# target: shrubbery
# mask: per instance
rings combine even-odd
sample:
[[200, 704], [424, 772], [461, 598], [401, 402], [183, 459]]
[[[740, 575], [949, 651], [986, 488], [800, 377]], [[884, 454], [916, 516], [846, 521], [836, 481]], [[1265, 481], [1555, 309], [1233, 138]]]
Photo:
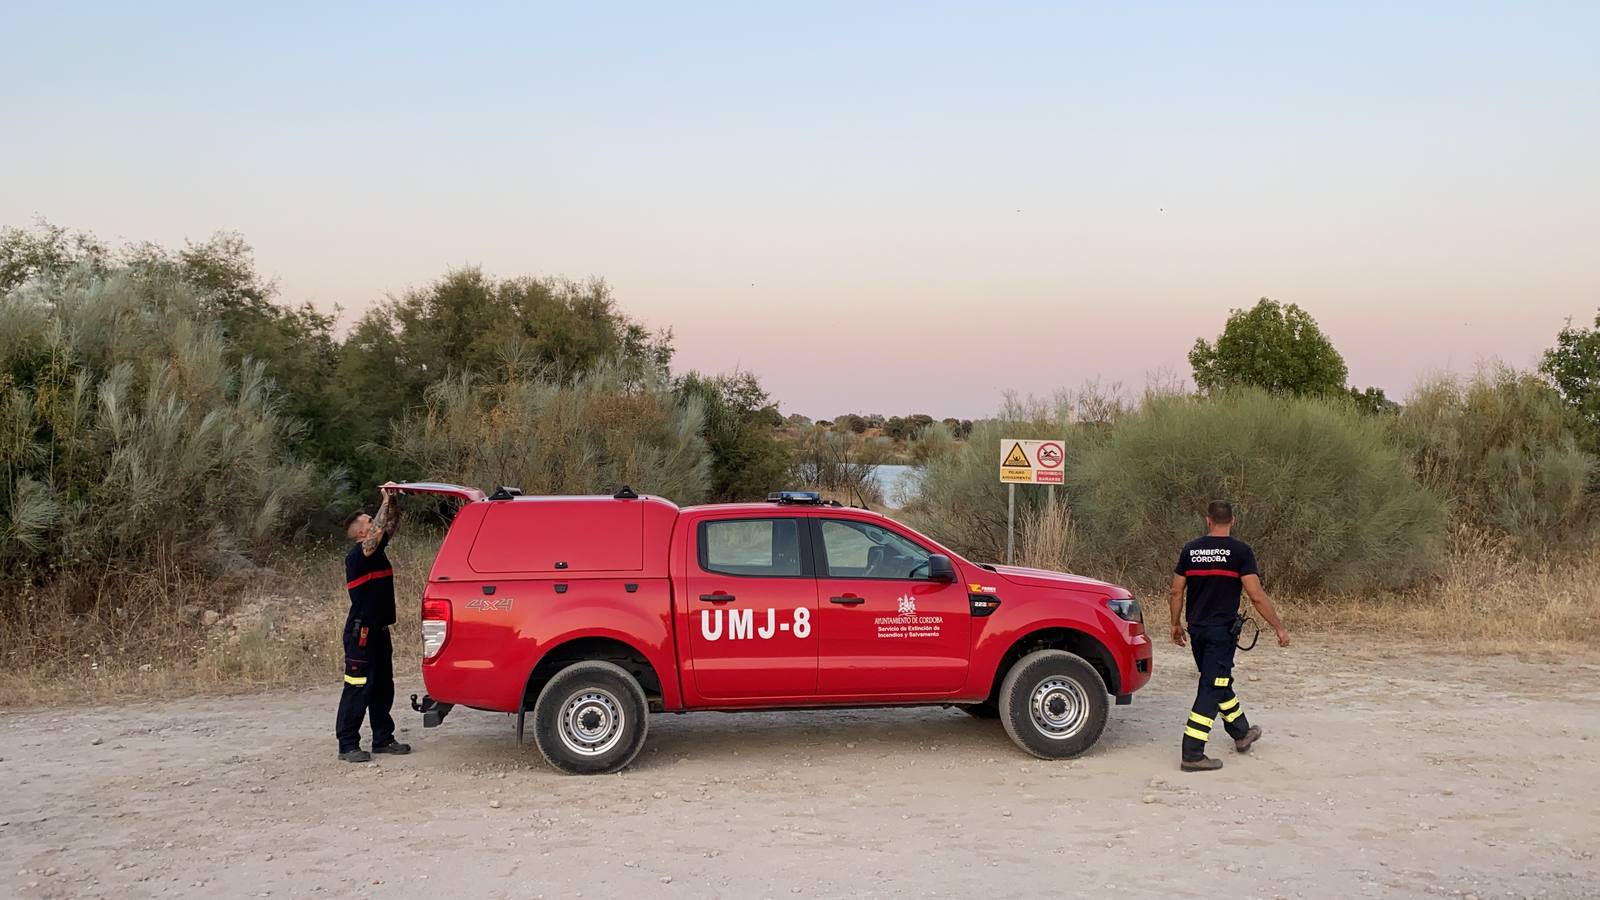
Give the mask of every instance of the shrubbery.
[[328, 479], [290, 452], [303, 427], [280, 416], [277, 397], [259, 362], [232, 363], [220, 330], [200, 313], [200, 299], [182, 284], [152, 282], [124, 270], [102, 277], [82, 271], [0, 297], [0, 531], [0, 579], [11, 584], [40, 584], [60, 578], [89, 582], [75, 595], [80, 605], [93, 603], [99, 580], [162, 563], [218, 569], [240, 556], [257, 557], [289, 531], [306, 525], [334, 493]]
[[1393, 424], [1395, 439], [1408, 455], [1420, 482], [1451, 502], [1453, 513], [1464, 523], [1505, 532], [1527, 549], [1536, 551], [1589, 537], [1586, 487], [1596, 459], [1580, 446], [1577, 417], [1551, 386], [1533, 375], [1501, 367], [1487, 370], [1465, 380], [1445, 376], [1422, 384], [1408, 399]]
[[714, 376], [691, 372], [678, 380], [676, 388], [680, 396], [700, 402], [704, 412], [704, 437], [709, 452], [712, 486], [709, 499], [717, 501], [762, 500], [772, 491], [786, 487], [791, 461], [790, 449], [778, 438], [776, 431], [786, 424], [774, 403], [752, 373], [744, 372]]
[[393, 449], [412, 477], [456, 482], [491, 489], [497, 485], [512, 485], [529, 494], [609, 494], [623, 484], [679, 502], [699, 502], [711, 488], [710, 463], [702, 436], [703, 410], [698, 400], [680, 398], [659, 378], [636, 379], [604, 366], [567, 382], [548, 376], [532, 376], [479, 384], [466, 374], [442, 381], [428, 390], [425, 408], [393, 426]]
[[[1018, 530], [1050, 535], [1056, 566], [1141, 584], [1166, 578], [1180, 544], [1200, 533], [1205, 502], [1219, 497], [1233, 499], [1241, 517], [1237, 534], [1259, 547], [1269, 579], [1278, 584], [1346, 589], [1406, 585], [1437, 563], [1444, 520], [1442, 503], [1411, 480], [1404, 457], [1388, 443], [1382, 422], [1359, 414], [1344, 402], [1273, 396], [1257, 390], [1238, 390], [1209, 399], [1156, 395], [1107, 423], [1084, 423], [1065, 411], [1033, 410], [1031, 414], [977, 426], [968, 445], [929, 464], [916, 514], [919, 524], [955, 547], [983, 559], [1001, 560], [1005, 548], [1006, 488], [995, 477], [1000, 438], [1059, 438], [1066, 443], [1071, 533], [1066, 535], [1044, 510], [1045, 488], [1019, 487]], [[1049, 563], [1030, 550], [1031, 564]]]
[[1208, 500], [1232, 499], [1239, 519], [1235, 533], [1257, 548], [1269, 583], [1348, 590], [1405, 586], [1432, 570], [1439, 560], [1445, 521], [1443, 503], [1412, 480], [1404, 458], [1388, 441], [1382, 421], [1358, 413], [1346, 402], [1270, 395], [1257, 390], [1237, 390], [1211, 400], [1173, 397], [1154, 399], [1126, 417], [1068, 473], [1079, 551], [1124, 578], [1167, 577], [1181, 543], [1203, 532], [1202, 513]]

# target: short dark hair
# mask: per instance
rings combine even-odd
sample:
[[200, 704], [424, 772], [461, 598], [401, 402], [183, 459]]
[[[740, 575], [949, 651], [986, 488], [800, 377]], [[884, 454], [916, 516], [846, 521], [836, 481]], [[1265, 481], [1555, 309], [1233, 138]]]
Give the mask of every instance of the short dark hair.
[[1215, 500], [1209, 503], [1206, 513], [1207, 518], [1218, 524], [1230, 524], [1233, 519], [1233, 508], [1231, 502], [1224, 500]]
[[362, 508], [358, 508], [343, 519], [341, 528], [348, 530], [362, 515], [368, 515], [368, 512]]

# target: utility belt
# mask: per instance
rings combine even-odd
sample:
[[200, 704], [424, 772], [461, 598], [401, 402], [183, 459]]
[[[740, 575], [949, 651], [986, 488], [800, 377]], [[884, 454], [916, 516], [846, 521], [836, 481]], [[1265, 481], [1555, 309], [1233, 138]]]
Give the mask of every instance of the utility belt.
[[356, 647], [363, 648], [367, 646], [374, 633], [381, 633], [386, 634], [390, 625], [368, 625], [358, 618], [352, 618], [347, 621], [345, 632], [345, 640], [354, 642]]

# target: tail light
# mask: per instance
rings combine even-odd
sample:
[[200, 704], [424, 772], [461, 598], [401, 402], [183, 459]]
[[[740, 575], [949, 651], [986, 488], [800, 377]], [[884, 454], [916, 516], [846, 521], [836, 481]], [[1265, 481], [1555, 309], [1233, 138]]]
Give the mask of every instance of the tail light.
[[423, 644], [422, 656], [425, 660], [434, 658], [442, 649], [448, 637], [451, 614], [450, 601], [442, 599], [424, 599], [422, 603], [422, 618], [421, 629]]

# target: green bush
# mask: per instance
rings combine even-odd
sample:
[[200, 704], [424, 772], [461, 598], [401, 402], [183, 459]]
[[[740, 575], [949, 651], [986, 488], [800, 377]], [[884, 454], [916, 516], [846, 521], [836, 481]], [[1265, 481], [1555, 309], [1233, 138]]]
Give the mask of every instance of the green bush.
[[1182, 543], [1202, 533], [1205, 503], [1218, 498], [1233, 500], [1238, 521], [1235, 533], [1257, 549], [1265, 579], [1282, 586], [1344, 590], [1395, 587], [1413, 583], [1434, 569], [1440, 559], [1444, 522], [1443, 504], [1412, 479], [1404, 458], [1388, 443], [1383, 423], [1337, 400], [1299, 399], [1245, 388], [1209, 399], [1160, 396], [1120, 421], [1105, 440], [1089, 450], [1068, 472], [1077, 550], [1115, 577], [1141, 582], [1167, 578]]
[[1420, 482], [1451, 502], [1453, 513], [1466, 523], [1498, 529], [1515, 539], [1527, 550], [1538, 550], [1570, 540], [1587, 540], [1585, 490], [1596, 459], [1580, 447], [1580, 422], [1555, 389], [1535, 375], [1502, 367], [1486, 370], [1467, 380], [1444, 376], [1425, 383], [1415, 390], [1392, 425], [1396, 441], [1407, 452]]
[[457, 482], [490, 490], [499, 485], [516, 486], [528, 494], [587, 494], [612, 492], [623, 484], [682, 503], [703, 500], [711, 486], [710, 463], [701, 434], [704, 414], [698, 400], [681, 398], [662, 379], [648, 375], [642, 378], [614, 367], [601, 367], [568, 382], [535, 375], [478, 385], [467, 374], [444, 380], [427, 389], [425, 410], [409, 415], [392, 429], [393, 449], [411, 477]]
[[233, 364], [217, 328], [200, 311], [200, 298], [188, 286], [135, 277], [125, 270], [103, 277], [84, 270], [15, 290], [0, 301], [0, 581], [41, 584], [61, 577], [86, 584], [73, 601], [86, 606], [102, 580], [155, 567], [186, 564], [215, 572], [241, 557], [259, 557], [288, 531], [305, 525], [326, 503], [335, 487], [290, 452], [302, 429], [279, 415], [277, 397], [259, 362]]
[[[1067, 447], [1065, 501], [1070, 503], [1070, 527], [1043, 528], [1039, 523], [1054, 523], [1042, 486], [1018, 487], [1018, 553], [1032, 563], [1138, 584], [1166, 580], [1181, 544], [1201, 533], [1204, 504], [1219, 497], [1234, 500], [1240, 518], [1237, 534], [1257, 547], [1267, 579], [1283, 586], [1353, 589], [1407, 585], [1430, 571], [1438, 561], [1443, 529], [1443, 504], [1411, 479], [1404, 458], [1388, 444], [1383, 423], [1338, 400], [1296, 399], [1247, 388], [1209, 398], [1150, 394], [1139, 408], [1087, 421], [1069, 404], [1011, 405], [1002, 419], [976, 424], [969, 442], [929, 462], [912, 515], [917, 525], [956, 549], [984, 560], [1003, 560], [1006, 538], [1006, 488], [997, 478], [1000, 438], [1056, 438]], [[1033, 541], [1028, 535], [1049, 531], [1049, 541]]]

